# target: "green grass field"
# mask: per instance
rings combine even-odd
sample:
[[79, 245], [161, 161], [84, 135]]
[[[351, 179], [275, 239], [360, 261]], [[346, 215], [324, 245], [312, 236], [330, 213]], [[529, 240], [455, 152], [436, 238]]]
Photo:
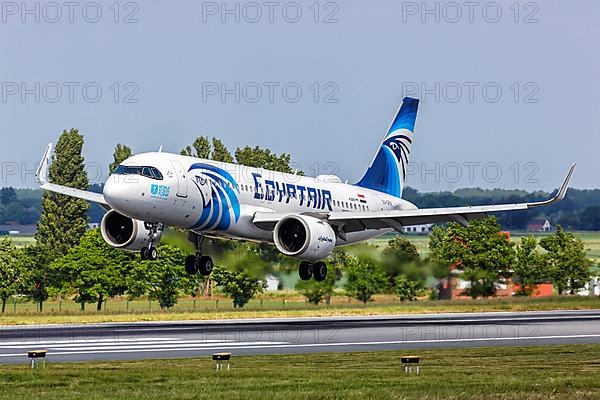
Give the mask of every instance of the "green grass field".
[[50, 357], [47, 368], [32, 370], [25, 365], [13, 366], [0, 366], [0, 399], [36, 398], [49, 400], [70, 398], [91, 400], [98, 399], [271, 399], [275, 398], [296, 399], [470, 399], [536, 400], [571, 399], [583, 400], [600, 398], [600, 345], [573, 345], [565, 346], [481, 348], [477, 349], [445, 349], [407, 352], [422, 356], [422, 375], [406, 375], [401, 371], [400, 357], [404, 352], [394, 351], [359, 353], [328, 353], [305, 355], [233, 356], [230, 371], [215, 371], [211, 357], [126, 362], [54, 363]]
[[118, 322], [173, 320], [203, 320], [249, 318], [341, 316], [350, 315], [395, 315], [421, 313], [464, 312], [520, 311], [565, 310], [600, 309], [600, 298], [573, 296], [542, 298], [523, 298], [519, 297], [466, 300], [401, 302], [391, 300], [392, 296], [377, 296], [374, 302], [363, 304], [353, 300], [349, 303], [346, 296], [337, 296], [331, 306], [323, 305], [315, 306], [300, 300], [286, 302], [285, 306], [278, 300], [265, 300], [261, 308], [260, 300], [253, 300], [242, 309], [233, 309], [231, 301], [227, 299], [220, 299], [218, 309], [214, 300], [197, 301], [195, 310], [191, 299], [181, 299], [175, 307], [169, 310], [161, 310], [155, 301], [148, 309], [148, 302], [142, 301], [130, 302], [128, 310], [124, 300], [109, 300], [107, 310], [98, 312], [92, 306], [82, 313], [73, 301], [65, 301], [60, 312], [56, 302], [48, 302], [43, 313], [35, 312], [35, 306], [30, 303], [23, 304], [29, 310], [14, 313], [10, 305], [6, 312], [0, 315], [0, 324], [80, 323]]

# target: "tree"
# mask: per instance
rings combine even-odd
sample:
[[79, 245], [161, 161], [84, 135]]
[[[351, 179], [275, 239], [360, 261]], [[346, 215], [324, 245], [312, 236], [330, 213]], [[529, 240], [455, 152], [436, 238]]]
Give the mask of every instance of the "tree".
[[412, 242], [402, 237], [398, 236], [388, 241], [388, 247], [383, 250], [382, 257], [382, 268], [386, 275], [387, 275], [390, 289], [394, 290], [396, 277], [403, 275], [411, 280], [423, 283], [428, 275], [425, 267], [419, 264], [420, 258], [416, 247]]
[[194, 157], [206, 159], [210, 159], [211, 149], [211, 145], [208, 137], [204, 136], [198, 136], [195, 140], [191, 146], [186, 146], [181, 152], [180, 154]]
[[[85, 200], [74, 198], [66, 195], [45, 191], [42, 198], [42, 212], [36, 236], [37, 243], [47, 252], [51, 259], [64, 255], [73, 246], [77, 244], [87, 228], [88, 223], [86, 215], [89, 205]], [[81, 153], [83, 144], [83, 137], [76, 128], [69, 131], [64, 131], [57, 142], [52, 164], [49, 169], [49, 178], [54, 183], [80, 189], [86, 190], [88, 186], [87, 174], [84, 168], [84, 159]]]
[[466, 227], [456, 223], [450, 223], [447, 228], [435, 227], [429, 245], [435, 260], [446, 264], [462, 271], [461, 278], [470, 282], [470, 286], [466, 291], [471, 297], [475, 298], [480, 296], [487, 297], [495, 293], [496, 285], [507, 273], [514, 259], [514, 252], [513, 245], [502, 231], [494, 216], [469, 222], [470, 226]]
[[44, 248], [36, 244], [33, 246], [28, 246], [23, 249], [27, 257], [26, 260], [26, 268], [30, 273], [31, 286], [29, 294], [30, 299], [36, 303], [37, 303], [39, 312], [43, 312], [43, 303], [48, 299], [49, 295], [48, 286], [52, 284], [51, 279], [52, 276], [49, 272], [50, 256]]
[[187, 146], [181, 150], [181, 154], [184, 155], [217, 161], [230, 163], [234, 161], [233, 157], [222, 141], [214, 137], [210, 141], [207, 136], [201, 136], [196, 138], [194, 142], [191, 146]]
[[369, 301], [374, 294], [380, 293], [385, 289], [387, 282], [386, 276], [375, 262], [371, 260], [356, 257], [352, 257], [347, 270], [345, 289], [349, 295], [365, 303]]
[[23, 292], [29, 279], [28, 271], [26, 268], [27, 263], [25, 252], [21, 249], [17, 248], [9, 237], [6, 236], [0, 240], [0, 298], [2, 302], [1, 311], [4, 314], [7, 301], [10, 297]]
[[559, 294], [563, 294], [568, 289], [572, 295], [577, 290], [584, 287], [590, 278], [591, 260], [587, 256], [583, 241], [572, 234], [563, 230], [561, 226], [558, 226], [556, 231], [552, 236], [545, 237], [540, 240], [540, 246], [547, 251], [544, 258], [549, 274], [557, 288]]
[[292, 173], [293, 171], [290, 162], [291, 158], [290, 154], [283, 153], [279, 156], [268, 149], [264, 149], [257, 146], [253, 148], [246, 146], [245, 147], [236, 149], [235, 156], [237, 163], [248, 167], [262, 168], [287, 173]]
[[17, 201], [17, 195], [15, 189], [11, 187], [3, 187], [0, 191], [0, 203], [4, 206], [6, 206]]
[[133, 297], [137, 297], [147, 294], [150, 300], [158, 300], [160, 307], [164, 309], [173, 307], [177, 302], [179, 290], [190, 286], [183, 266], [185, 261], [186, 253], [178, 248], [167, 244], [163, 244], [158, 247], [160, 256], [157, 260], [148, 260], [134, 259], [127, 281], [129, 294]]
[[311, 279], [312, 280], [298, 280], [295, 286], [296, 290], [300, 291], [304, 297], [306, 297], [307, 301], [312, 304], [317, 305], [323, 300], [327, 292], [326, 286], [321, 282], [316, 281]]
[[581, 225], [582, 229], [587, 230], [596, 230], [594, 231], [600, 230], [600, 206], [590, 206], [584, 210], [581, 214], [581, 218], [580, 219], [582, 223]]
[[227, 148], [222, 142], [222, 141], [218, 139], [213, 137], [212, 140], [212, 160], [223, 162], [231, 163], [234, 161], [233, 157]]
[[232, 299], [234, 308], [241, 308], [246, 304], [257, 294], [263, 292], [266, 287], [265, 282], [253, 278], [244, 272], [232, 272], [222, 268], [214, 268], [212, 275], [217, 286], [220, 287], [224, 294]]
[[98, 312], [107, 298], [123, 294], [127, 288], [126, 281], [126, 276], [133, 258], [130, 254], [113, 248], [104, 241], [98, 229], [87, 231], [81, 239], [78, 245], [70, 249], [66, 255], [56, 260], [50, 265], [61, 283], [56, 287], [63, 293], [77, 292], [75, 301], [80, 303], [82, 312], [85, 308], [85, 303], [96, 303]]
[[112, 174], [121, 163], [128, 158], [131, 157], [132, 153], [131, 149], [127, 145], [117, 144], [113, 153], [113, 162], [109, 166], [109, 174]]
[[395, 280], [395, 290], [399, 297], [401, 301], [412, 301], [416, 300], [417, 294], [419, 287], [418, 283], [410, 280], [405, 276], [397, 276]]
[[522, 295], [527, 296], [531, 294], [535, 284], [539, 283], [545, 278], [544, 269], [543, 257], [537, 250], [537, 240], [532, 236], [527, 237], [523, 237], [515, 249], [515, 260], [512, 267], [513, 271], [513, 282], [519, 285], [517, 291], [517, 295]]

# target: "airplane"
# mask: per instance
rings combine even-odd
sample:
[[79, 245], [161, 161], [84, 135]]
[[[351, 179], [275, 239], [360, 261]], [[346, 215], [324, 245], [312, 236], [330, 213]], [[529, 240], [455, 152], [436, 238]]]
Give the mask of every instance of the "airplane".
[[166, 226], [187, 229], [197, 252], [186, 258], [185, 269], [188, 274], [209, 275], [213, 268], [212, 258], [201, 251], [204, 237], [230, 239], [273, 244], [283, 254], [301, 260], [298, 270], [300, 279], [322, 281], [327, 277], [327, 267], [324, 260], [336, 247], [360, 242], [394, 231], [402, 232], [405, 226], [453, 221], [468, 226], [469, 220], [482, 218], [491, 212], [522, 210], [553, 204], [564, 198], [576, 164], [571, 165], [563, 182], [554, 197], [544, 201], [525, 203], [420, 209], [402, 197], [413, 138], [419, 100], [407, 96], [402, 102], [371, 163], [361, 179], [355, 184], [343, 183], [339, 177], [330, 175], [309, 177], [192, 157], [159, 151], [133, 155], [120, 164], [106, 182], [101, 194], [54, 184], [47, 179], [52, 156], [52, 142], [48, 145], [35, 177], [43, 189], [100, 204], [107, 210], [100, 224], [102, 237], [112, 247], [130, 251], [139, 251], [142, 258], [153, 260], [158, 257], [157, 245]]

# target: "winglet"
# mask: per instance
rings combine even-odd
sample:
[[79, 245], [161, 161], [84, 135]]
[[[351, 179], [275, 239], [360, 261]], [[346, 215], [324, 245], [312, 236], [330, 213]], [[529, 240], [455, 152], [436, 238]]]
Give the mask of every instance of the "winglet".
[[557, 200], [563, 200], [565, 196], [568, 189], [571, 178], [577, 163], [573, 163], [569, 169], [569, 170], [561, 186], [558, 191], [557, 195], [555, 196]]
[[38, 168], [35, 176], [37, 183], [44, 184], [48, 182], [48, 171], [51, 160], [52, 150], [52, 143], [48, 143], [46, 150]]
[[558, 190], [557, 194], [550, 199], [543, 201], [531, 203], [528, 203], [528, 208], [550, 205], [558, 202], [564, 199], [569, 186], [570, 181], [576, 165], [574, 162], [570, 167], [566, 176]]

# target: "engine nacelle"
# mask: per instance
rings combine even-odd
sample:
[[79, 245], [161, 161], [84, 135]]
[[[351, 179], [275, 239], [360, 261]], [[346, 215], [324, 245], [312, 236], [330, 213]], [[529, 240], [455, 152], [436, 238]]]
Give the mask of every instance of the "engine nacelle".
[[[123, 215], [114, 210], [109, 210], [104, 216], [101, 222], [101, 233], [104, 240], [113, 247], [125, 250], [136, 251], [148, 246], [150, 237], [150, 232], [146, 227], [143, 221], [133, 219]], [[163, 231], [159, 230], [154, 240], [155, 245], [159, 242]]]
[[336, 238], [334, 231], [328, 223], [313, 217], [301, 215], [291, 215], [280, 220], [276, 225], [274, 229], [274, 241], [276, 246], [281, 253], [301, 259], [312, 261], [322, 260], [332, 252], [335, 246]]

